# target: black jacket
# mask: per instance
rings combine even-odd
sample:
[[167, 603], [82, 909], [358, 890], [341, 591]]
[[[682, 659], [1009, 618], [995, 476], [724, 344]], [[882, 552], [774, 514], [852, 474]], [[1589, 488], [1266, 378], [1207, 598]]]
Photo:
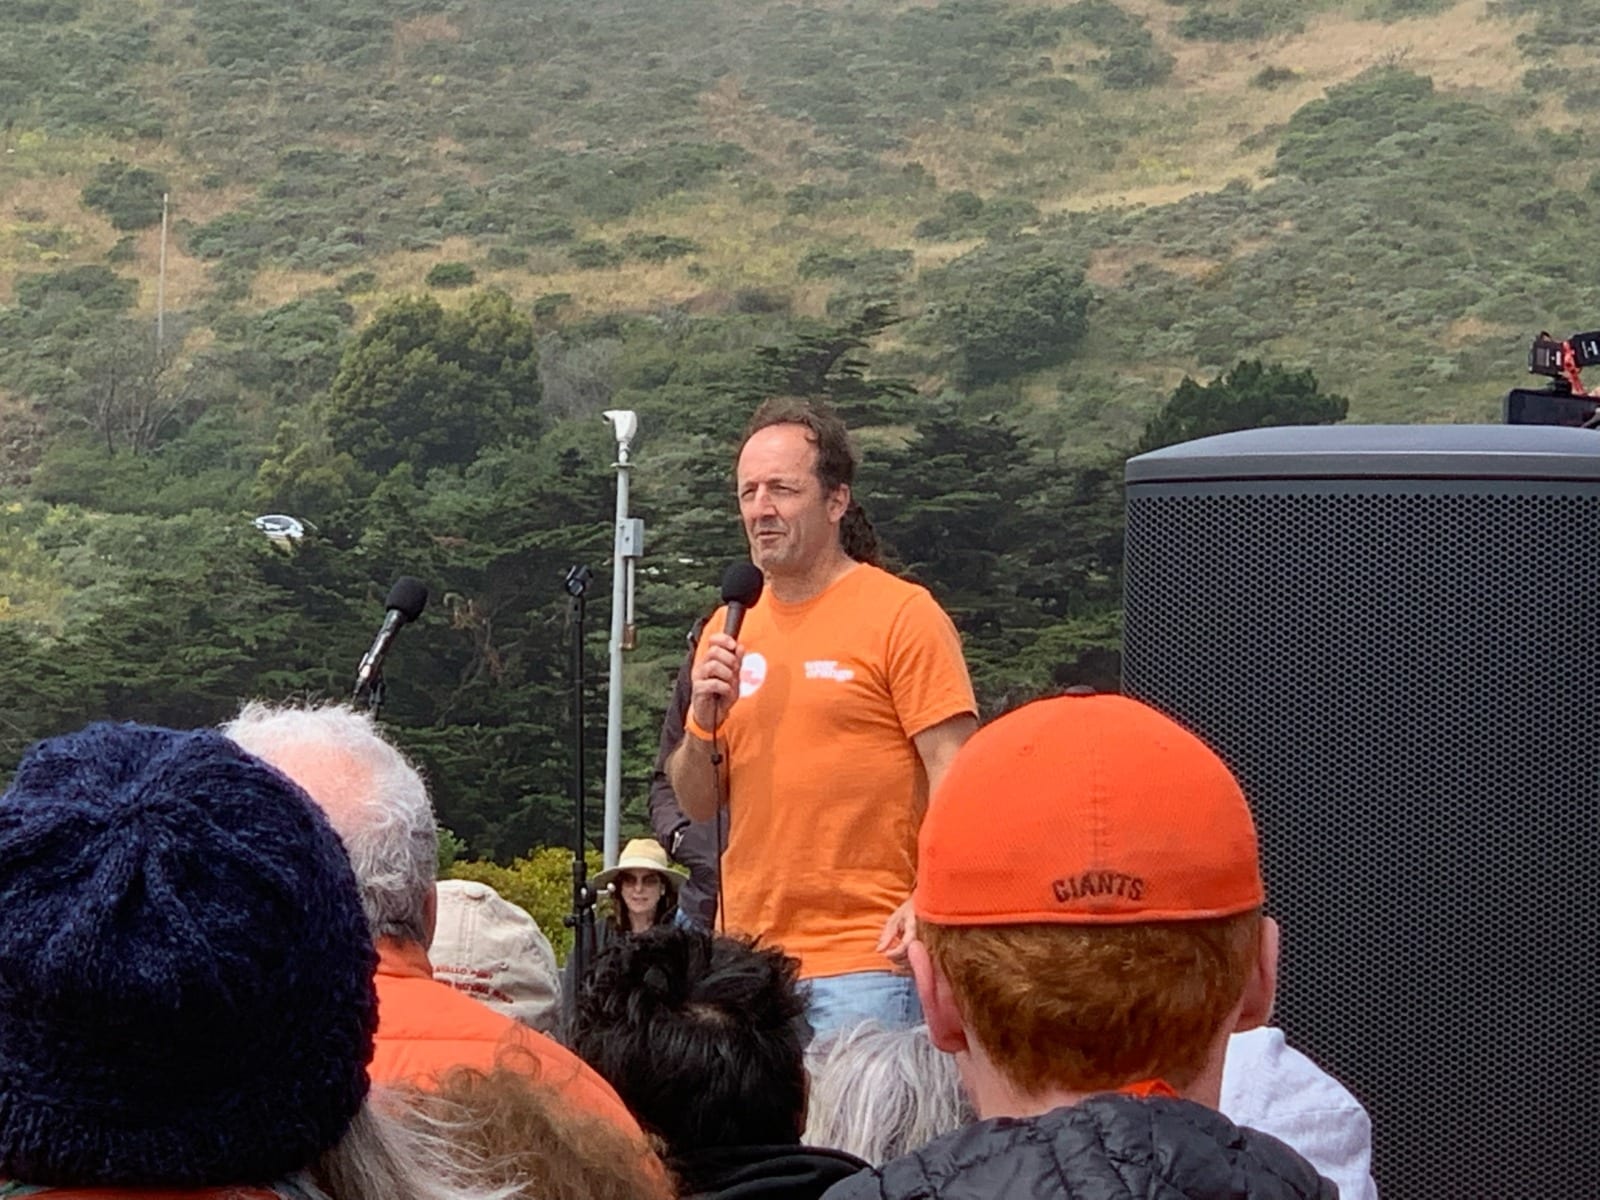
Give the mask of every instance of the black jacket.
[[828, 1190], [826, 1200], [1147, 1200], [1337, 1200], [1337, 1189], [1291, 1149], [1270, 1136], [1235, 1126], [1219, 1113], [1189, 1101], [1106, 1094], [1030, 1119], [994, 1119], [973, 1124], [879, 1168], [866, 1171]]
[[668, 1160], [682, 1185], [681, 1195], [688, 1200], [818, 1200], [831, 1186], [858, 1173], [868, 1165], [859, 1158], [841, 1151], [794, 1145], [772, 1145], [711, 1149]]
[[690, 870], [690, 878], [679, 889], [679, 908], [686, 917], [706, 930], [713, 928], [717, 906], [720, 845], [726, 844], [727, 814], [724, 808], [717, 822], [694, 823], [682, 812], [666, 772], [666, 761], [685, 736], [685, 719], [689, 705], [691, 689], [690, 674], [704, 620], [696, 621], [688, 636], [689, 652], [679, 671], [662, 726], [649, 797], [650, 818], [654, 835], [674, 860]]

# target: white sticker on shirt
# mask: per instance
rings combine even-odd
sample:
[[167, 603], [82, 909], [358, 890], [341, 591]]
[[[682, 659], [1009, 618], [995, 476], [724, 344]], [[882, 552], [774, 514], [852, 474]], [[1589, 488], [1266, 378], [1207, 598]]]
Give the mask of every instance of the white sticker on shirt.
[[767, 659], [758, 652], [747, 652], [744, 657], [740, 675], [740, 697], [746, 697], [757, 691], [765, 681], [768, 669]]

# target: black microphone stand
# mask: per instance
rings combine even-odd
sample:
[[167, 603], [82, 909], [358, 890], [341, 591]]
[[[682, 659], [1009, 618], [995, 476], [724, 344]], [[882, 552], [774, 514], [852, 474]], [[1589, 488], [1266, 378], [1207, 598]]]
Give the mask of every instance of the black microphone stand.
[[356, 689], [352, 698], [352, 705], [365, 704], [367, 710], [375, 721], [378, 717], [385, 694], [385, 682], [380, 665], [374, 672], [365, 685]]
[[570, 978], [572, 983], [565, 1001], [566, 1014], [569, 1027], [574, 1013], [577, 993], [585, 978], [594, 953], [595, 941], [594, 906], [598, 897], [587, 881], [585, 812], [584, 655], [584, 633], [587, 590], [593, 574], [587, 565], [576, 565], [569, 569], [565, 578], [565, 588], [569, 596], [569, 619], [573, 630], [571, 675], [573, 691], [574, 771], [573, 777], [574, 821], [573, 908], [563, 922], [574, 931]]

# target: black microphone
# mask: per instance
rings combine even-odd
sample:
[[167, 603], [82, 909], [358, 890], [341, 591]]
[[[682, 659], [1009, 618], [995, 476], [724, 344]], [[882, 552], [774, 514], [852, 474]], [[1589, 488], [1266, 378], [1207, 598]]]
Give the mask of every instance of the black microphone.
[[422, 613], [428, 598], [428, 589], [420, 580], [403, 575], [394, 582], [385, 601], [387, 612], [380, 630], [359, 665], [354, 691], [355, 698], [360, 698], [375, 682], [381, 669], [383, 661], [400, 629]]
[[721, 598], [726, 607], [726, 617], [723, 632], [737, 641], [746, 611], [759, 601], [764, 585], [764, 578], [761, 571], [753, 563], [742, 561], [731, 564], [723, 573], [721, 587]]

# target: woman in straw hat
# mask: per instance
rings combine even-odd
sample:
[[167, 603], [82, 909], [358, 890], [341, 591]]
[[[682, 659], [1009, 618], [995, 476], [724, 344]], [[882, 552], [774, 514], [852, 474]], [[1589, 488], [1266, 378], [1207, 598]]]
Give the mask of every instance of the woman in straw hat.
[[610, 917], [605, 921], [599, 941], [602, 946], [622, 935], [641, 933], [655, 926], [672, 923], [677, 906], [678, 890], [686, 875], [669, 860], [660, 844], [652, 838], [638, 838], [628, 842], [615, 865], [595, 876], [595, 887], [611, 895]]

